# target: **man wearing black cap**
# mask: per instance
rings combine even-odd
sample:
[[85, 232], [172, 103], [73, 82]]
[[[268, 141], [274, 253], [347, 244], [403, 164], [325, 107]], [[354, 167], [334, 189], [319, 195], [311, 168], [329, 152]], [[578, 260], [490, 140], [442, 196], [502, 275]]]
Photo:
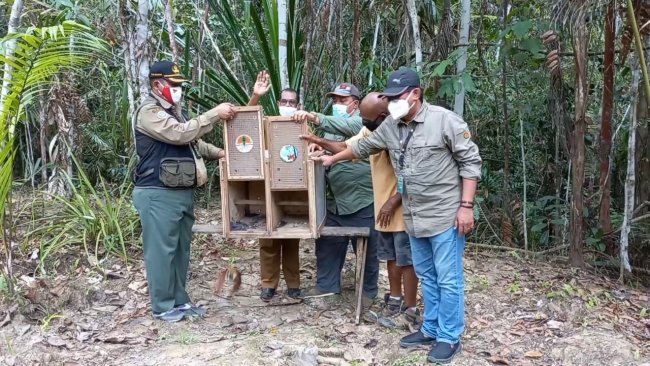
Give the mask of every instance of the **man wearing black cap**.
[[232, 104], [224, 103], [190, 120], [181, 112], [182, 83], [186, 82], [177, 65], [169, 61], [160, 61], [151, 65], [149, 73], [151, 92], [136, 111], [132, 124], [136, 149], [139, 159], [134, 175], [135, 188], [133, 194], [134, 204], [139, 213], [143, 234], [143, 247], [149, 294], [154, 317], [169, 322], [179, 321], [186, 316], [202, 316], [206, 310], [191, 304], [186, 289], [186, 284], [194, 219], [193, 208], [193, 187], [204, 184], [207, 179], [207, 172], [202, 158], [216, 160], [224, 155], [222, 150], [198, 138], [211, 131], [217, 121], [232, 119], [235, 113]]
[[[374, 227], [374, 206], [370, 165], [368, 158], [351, 162], [346, 162], [332, 167], [327, 174], [328, 193], [326, 226], [370, 227], [370, 236], [367, 249], [363, 290], [363, 305], [369, 307], [377, 295], [378, 285], [379, 261], [377, 255], [377, 245], [378, 235]], [[297, 121], [310, 122], [319, 130], [323, 131], [325, 139], [342, 142], [358, 134], [363, 126], [362, 119], [359, 114], [360, 93], [357, 87], [349, 83], [341, 83], [326, 95], [333, 99], [333, 116], [328, 116], [315, 112], [297, 111], [293, 115]], [[317, 295], [329, 293], [341, 294], [341, 273], [348, 247], [348, 237], [322, 237], [316, 240], [317, 278], [316, 286], [307, 295]], [[353, 238], [352, 244], [357, 243]]]
[[352, 143], [350, 148], [334, 156], [321, 158], [326, 167], [338, 161], [362, 158], [388, 149], [397, 177], [397, 191], [401, 193], [407, 232], [409, 234], [414, 267], [421, 282], [424, 301], [424, 320], [420, 330], [405, 337], [400, 342], [401, 347], [413, 347], [434, 344], [428, 356], [429, 361], [439, 363], [449, 363], [461, 349], [460, 336], [464, 329], [464, 278], [462, 261], [466, 234], [473, 228], [473, 202], [482, 163], [477, 146], [473, 143], [466, 123], [456, 114], [446, 109], [431, 105], [424, 101], [419, 78], [415, 70], [401, 69], [390, 74], [384, 94], [390, 101], [388, 108], [390, 115], [369, 137]]

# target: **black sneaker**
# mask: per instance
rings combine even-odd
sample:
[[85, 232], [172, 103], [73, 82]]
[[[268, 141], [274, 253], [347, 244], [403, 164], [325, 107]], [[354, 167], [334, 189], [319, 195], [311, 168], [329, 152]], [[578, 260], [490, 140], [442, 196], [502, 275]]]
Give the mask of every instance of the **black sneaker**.
[[288, 288], [287, 291], [287, 296], [294, 299], [298, 299], [302, 298], [302, 290], [299, 288]]
[[451, 362], [454, 357], [461, 351], [462, 347], [461, 343], [459, 342], [452, 344], [444, 342], [439, 342], [429, 351], [427, 359], [429, 362], [445, 364]]
[[427, 346], [431, 345], [435, 343], [435, 338], [431, 338], [424, 335], [421, 331], [417, 331], [408, 335], [400, 339], [400, 345], [402, 348], [406, 348], [423, 346]]
[[273, 288], [263, 288], [261, 292], [261, 293], [260, 297], [263, 301], [268, 302], [272, 299], [275, 294], [276, 290]]

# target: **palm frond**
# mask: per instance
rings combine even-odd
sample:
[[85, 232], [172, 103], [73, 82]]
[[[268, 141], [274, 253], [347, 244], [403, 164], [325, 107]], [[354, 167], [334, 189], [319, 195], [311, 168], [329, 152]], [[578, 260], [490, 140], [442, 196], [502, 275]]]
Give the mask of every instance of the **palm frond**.
[[0, 62], [8, 64], [12, 66], [9, 92], [0, 107], [0, 120], [4, 122], [0, 128], [0, 163], [2, 167], [0, 171], [0, 220], [4, 217], [6, 200], [11, 189], [13, 164], [15, 155], [14, 144], [15, 135], [14, 131], [17, 125], [25, 120], [26, 107], [33, 103], [38, 97], [39, 93], [51, 85], [54, 76], [62, 72], [75, 70], [82, 67], [90, 62], [108, 56], [108, 45], [102, 40], [92, 34], [90, 28], [71, 21], [64, 21], [60, 24], [44, 27], [32, 27], [23, 33], [17, 33], [6, 36], [0, 41], [2, 52], [9, 41], [15, 41], [15, 48], [13, 54], [6, 56], [0, 56]]

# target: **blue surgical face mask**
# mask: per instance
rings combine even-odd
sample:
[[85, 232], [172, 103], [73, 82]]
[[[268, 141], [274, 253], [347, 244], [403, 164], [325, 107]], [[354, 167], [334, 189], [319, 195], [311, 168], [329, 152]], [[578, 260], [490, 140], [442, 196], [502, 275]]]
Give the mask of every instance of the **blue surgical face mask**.
[[332, 107], [332, 114], [334, 117], [347, 118], [351, 115], [347, 112], [348, 106], [344, 104], [334, 104]]

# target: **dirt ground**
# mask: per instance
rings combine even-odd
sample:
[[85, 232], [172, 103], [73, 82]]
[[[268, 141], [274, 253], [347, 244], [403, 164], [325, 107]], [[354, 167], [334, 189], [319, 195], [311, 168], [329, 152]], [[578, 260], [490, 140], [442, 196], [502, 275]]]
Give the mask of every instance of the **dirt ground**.
[[[295, 303], [282, 295], [269, 305], [259, 300], [259, 259], [256, 241], [224, 241], [219, 235], [195, 235], [188, 288], [193, 300], [209, 309], [205, 319], [167, 324], [152, 319], [149, 311], [143, 265], [140, 259], [127, 265], [114, 259], [91, 267], [83, 258], [61, 258], [57, 276], [30, 278], [37, 261], [18, 257], [19, 284], [23, 295], [18, 301], [6, 301], [0, 308], [0, 365], [389, 365], [426, 365], [426, 349], [408, 350], [399, 348], [398, 341], [408, 330], [388, 329], [366, 320], [359, 326], [354, 326], [352, 301], [354, 274], [354, 256], [351, 252], [343, 274], [345, 290], [342, 296]], [[603, 274], [575, 271], [548, 260], [526, 261], [511, 253], [478, 252], [470, 246], [466, 254], [466, 329], [462, 339], [464, 349], [453, 365], [650, 365], [650, 295], [646, 289], [619, 285]], [[218, 272], [230, 265], [236, 265], [242, 272], [242, 288], [230, 298], [225, 293], [215, 294], [214, 287]], [[305, 240], [301, 245], [301, 276], [304, 289], [312, 286], [315, 279], [314, 242]], [[387, 274], [383, 263], [379, 288], [387, 290]], [[370, 311], [378, 311], [379, 299]], [[279, 292], [284, 293], [286, 287], [282, 283]]]

